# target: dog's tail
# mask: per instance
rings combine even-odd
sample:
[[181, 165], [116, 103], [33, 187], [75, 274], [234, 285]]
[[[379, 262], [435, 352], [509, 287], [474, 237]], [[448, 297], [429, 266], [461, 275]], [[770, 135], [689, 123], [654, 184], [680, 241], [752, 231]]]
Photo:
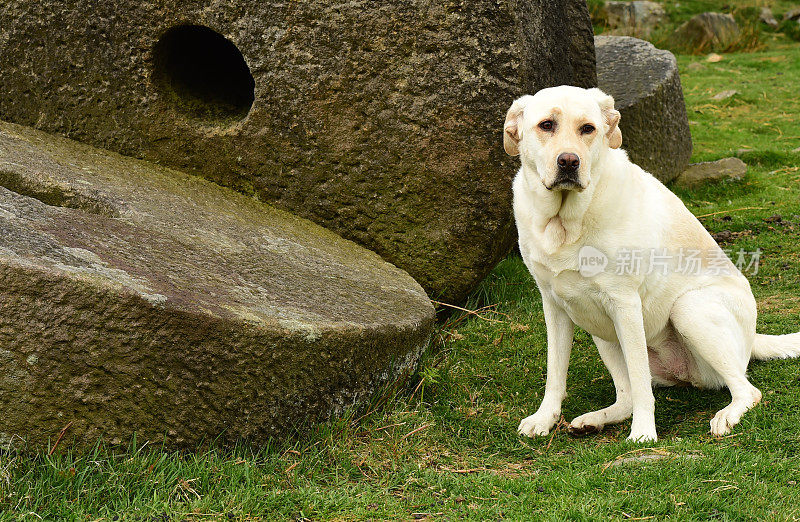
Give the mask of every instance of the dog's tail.
[[800, 332], [798, 333], [783, 335], [770, 335], [756, 334], [752, 354], [752, 359], [765, 360], [797, 357], [800, 356]]

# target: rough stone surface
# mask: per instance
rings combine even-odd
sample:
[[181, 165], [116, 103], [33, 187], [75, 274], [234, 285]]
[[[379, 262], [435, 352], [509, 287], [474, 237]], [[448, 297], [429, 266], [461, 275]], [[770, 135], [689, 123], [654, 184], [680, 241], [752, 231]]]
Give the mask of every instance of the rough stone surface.
[[[322, 225], [374, 251], [414, 276], [432, 296], [448, 301], [460, 301], [506, 253], [515, 239], [509, 187], [516, 165], [501, 147], [504, 115], [513, 98], [556, 84], [595, 85], [591, 22], [583, 0], [427, 0], [351, 1], [229, 0], [224, 2], [148, 0], [101, 2], [85, 0], [7, 0], [0, 7], [0, 117], [191, 172], [258, 197]], [[188, 23], [210, 28], [236, 45], [252, 75], [252, 82], [234, 66], [243, 59], [221, 41], [215, 48], [200, 30], [171, 31]], [[216, 65], [216, 49], [224, 56]], [[239, 79], [229, 85], [220, 78]]]
[[711, 99], [718, 101], [724, 100], [732, 97], [740, 93], [736, 90], [732, 89], [728, 89], [711, 96]]
[[[535, 85], [526, 93], [532, 93], [546, 86], [551, 86], [567, 84], [588, 88], [597, 86], [596, 62], [594, 44], [594, 30], [585, 0], [564, 0], [565, 6], [566, 26], [560, 29], [570, 36], [569, 47], [566, 56], [570, 64], [570, 78], [563, 79], [563, 73], [555, 74], [555, 68], [549, 72], [554, 75], [550, 77], [538, 73]], [[529, 7], [535, 7], [542, 10], [547, 9], [558, 8], [560, 2], [543, 2]], [[547, 21], [541, 28], [542, 33], [538, 40], [553, 39], [546, 26], [554, 21]], [[533, 68], [539, 67], [534, 63]], [[541, 47], [537, 52], [542, 52]]]
[[800, 7], [796, 7], [791, 9], [784, 13], [783, 19], [784, 21], [789, 20], [796, 20], [800, 19]]
[[692, 186], [706, 182], [723, 180], [724, 179], [740, 179], [746, 175], [747, 165], [741, 160], [734, 157], [729, 157], [715, 161], [690, 164], [687, 169], [676, 178], [675, 183], [684, 186]]
[[636, 464], [641, 464], [655, 462], [668, 459], [670, 460], [681, 459], [697, 459], [701, 458], [701, 455], [695, 454], [687, 454], [683, 455], [671, 453], [666, 451], [662, 451], [658, 453], [651, 453], [638, 455], [627, 457], [621, 456], [608, 463], [602, 468], [626, 466]]
[[649, 42], [626, 36], [597, 36], [595, 40], [597, 56], [599, 88], [614, 96], [616, 107], [622, 114], [620, 123], [623, 139], [623, 147], [634, 162], [664, 182], [670, 181], [685, 169], [691, 156], [692, 142], [676, 59], [669, 51], [657, 49]]
[[724, 50], [736, 42], [740, 36], [739, 26], [732, 15], [712, 12], [706, 12], [695, 16], [677, 28], [671, 37], [672, 42], [676, 45], [698, 54], [716, 50]]
[[655, 2], [638, 0], [636, 1], [610, 1], [605, 3], [604, 9], [605, 19], [609, 27], [614, 34], [619, 34], [635, 36], [647, 36], [660, 24], [668, 20], [665, 10], [662, 5]]
[[779, 24], [770, 8], [766, 6], [762, 6], [759, 11], [759, 21], [763, 23], [773, 29], [778, 29]]
[[433, 322], [433, 307], [421, 287], [406, 273], [368, 251], [312, 223], [205, 180], [14, 125], [0, 124], [0, 403], [0, 443], [27, 442], [40, 449], [70, 422], [64, 443], [89, 444], [101, 437], [110, 442], [125, 442], [135, 431], [139, 441], [166, 442], [166, 447], [192, 447], [202, 440], [228, 442], [243, 439], [258, 443], [363, 403], [377, 389], [412, 368], [428, 340]]

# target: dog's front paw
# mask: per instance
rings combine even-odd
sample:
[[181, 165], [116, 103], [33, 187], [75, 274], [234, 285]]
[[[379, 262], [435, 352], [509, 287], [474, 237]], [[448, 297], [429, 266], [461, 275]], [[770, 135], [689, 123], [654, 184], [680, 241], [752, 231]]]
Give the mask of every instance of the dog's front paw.
[[631, 432], [628, 438], [629, 441], [641, 443], [657, 441], [657, 436], [654, 415], [652, 411], [645, 410], [633, 413], [633, 420], [631, 428]]
[[632, 429], [631, 433], [627, 439], [627, 440], [638, 443], [655, 442], [657, 441], [657, 435], [654, 427], [652, 430], [640, 430]]
[[551, 429], [556, 423], [560, 413], [541, 412], [537, 411], [537, 412], [527, 417], [521, 421], [518, 429], [518, 433], [529, 437], [542, 436], [549, 434]]
[[598, 412], [592, 412], [580, 416], [574, 419], [569, 426], [569, 432], [574, 435], [581, 436], [596, 433], [602, 430], [604, 426], [604, 422], [605, 418]]

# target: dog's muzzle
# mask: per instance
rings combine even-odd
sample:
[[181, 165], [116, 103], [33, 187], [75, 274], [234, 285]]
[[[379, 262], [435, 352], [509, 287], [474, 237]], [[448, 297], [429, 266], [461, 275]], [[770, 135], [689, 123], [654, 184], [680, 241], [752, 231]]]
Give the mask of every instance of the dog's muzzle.
[[557, 189], [566, 189], [583, 188], [580, 183], [579, 178], [577, 172], [573, 173], [564, 174], [560, 172], [559, 173], [554, 181], [551, 186], [547, 187], [550, 190]]
[[580, 159], [575, 153], [562, 153], [557, 158], [558, 173], [554, 181], [551, 186], [547, 187], [550, 190], [557, 188], [566, 189], [583, 188], [580, 183], [578, 170], [580, 165]]

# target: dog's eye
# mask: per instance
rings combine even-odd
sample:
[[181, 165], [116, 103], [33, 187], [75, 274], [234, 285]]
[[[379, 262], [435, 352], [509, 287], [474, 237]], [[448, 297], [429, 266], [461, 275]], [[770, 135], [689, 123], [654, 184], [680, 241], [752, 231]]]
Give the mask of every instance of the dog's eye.
[[545, 131], [549, 131], [553, 130], [554, 126], [554, 122], [551, 120], [544, 120], [539, 124], [539, 128]]
[[586, 124], [581, 127], [581, 133], [584, 134], [590, 134], [595, 131], [595, 127], [590, 124]]

